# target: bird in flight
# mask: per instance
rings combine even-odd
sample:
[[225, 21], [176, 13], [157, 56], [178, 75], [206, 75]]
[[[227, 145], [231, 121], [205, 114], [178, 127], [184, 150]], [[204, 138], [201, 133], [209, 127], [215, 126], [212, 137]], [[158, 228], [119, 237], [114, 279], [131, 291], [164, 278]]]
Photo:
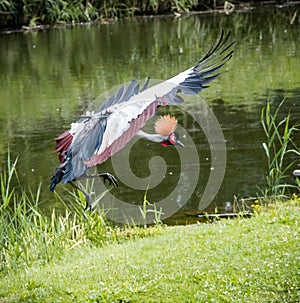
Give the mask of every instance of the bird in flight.
[[[101, 164], [123, 148], [136, 135], [151, 141], [159, 143], [163, 146], [174, 145], [183, 146], [176, 131], [177, 119], [169, 115], [158, 118], [155, 124], [155, 134], [146, 133], [141, 129], [149, 119], [156, 115], [159, 106], [178, 105], [185, 100], [178, 94], [190, 95], [197, 94], [207, 87], [210, 82], [219, 76], [218, 70], [231, 58], [234, 51], [232, 47], [234, 43], [229, 41], [230, 31], [226, 36], [223, 30], [219, 39], [196, 65], [161, 83], [148, 87], [149, 78], [141, 89], [136, 79], [132, 81], [128, 86], [124, 85], [104, 103], [100, 107], [98, 112], [88, 112], [71, 125], [70, 130], [66, 130], [56, 138], [56, 150], [60, 163], [51, 178], [50, 191], [54, 191], [57, 184], [61, 182], [64, 184], [69, 183], [79, 189], [74, 181], [88, 177], [88, 168]], [[109, 173], [102, 173], [97, 176], [109, 181], [110, 185], [117, 186], [117, 179]], [[84, 193], [87, 203], [87, 207], [91, 207], [90, 195], [80, 189]]]

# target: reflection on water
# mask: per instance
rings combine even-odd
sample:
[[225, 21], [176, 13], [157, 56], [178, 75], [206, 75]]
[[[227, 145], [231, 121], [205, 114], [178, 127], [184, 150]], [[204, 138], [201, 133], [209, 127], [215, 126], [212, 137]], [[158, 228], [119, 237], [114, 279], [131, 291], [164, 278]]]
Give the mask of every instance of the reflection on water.
[[[291, 24], [295, 8], [289, 8], [229, 14], [195, 15], [176, 19], [168, 17], [125, 21], [114, 24], [76, 27], [65, 29], [58, 28], [35, 33], [0, 35], [0, 124], [2, 132], [0, 143], [0, 158], [3, 167], [6, 161], [8, 145], [13, 156], [19, 155], [18, 173], [25, 186], [29, 185], [34, 190], [42, 182], [42, 197], [49, 208], [54, 202], [54, 197], [48, 191], [49, 179], [58, 161], [53, 153], [54, 144], [53, 139], [57, 135], [94, 103], [99, 103], [98, 96], [118, 85], [129, 82], [133, 78], [144, 79], [148, 76], [158, 79], [166, 79], [193, 65], [209, 47], [222, 28], [226, 31], [232, 30], [234, 38], [237, 42], [236, 53], [221, 75], [201, 96], [207, 102], [219, 121], [226, 141], [227, 155], [227, 167], [224, 181], [211, 207], [222, 206], [235, 195], [254, 196], [259, 192], [258, 187], [264, 185], [265, 159], [261, 144], [265, 140], [260, 124], [260, 112], [268, 97], [274, 107], [284, 98], [288, 99], [284, 108], [295, 116], [299, 115], [300, 79], [299, 28], [299, 17]], [[156, 201], [168, 195], [178, 181], [178, 155], [175, 149], [165, 149], [139, 139], [131, 153], [132, 168], [138, 177], [145, 177], [149, 174], [148, 163], [153, 156], [163, 156], [167, 164], [167, 175], [159, 186], [148, 191], [147, 198], [151, 201]], [[192, 100], [187, 99], [185, 110], [180, 108], [171, 110], [177, 117], [181, 126], [186, 130], [197, 146], [201, 165], [199, 183], [185, 209], [193, 209], [198, 206], [211, 170], [210, 147], [201, 127], [191, 118], [187, 111], [197, 112], [202, 109]], [[132, 190], [121, 183], [121, 187], [115, 190], [116, 197], [135, 203], [141, 202], [146, 191]], [[109, 161], [103, 165], [103, 171], [112, 169]], [[180, 205], [180, 193], [176, 202]]]

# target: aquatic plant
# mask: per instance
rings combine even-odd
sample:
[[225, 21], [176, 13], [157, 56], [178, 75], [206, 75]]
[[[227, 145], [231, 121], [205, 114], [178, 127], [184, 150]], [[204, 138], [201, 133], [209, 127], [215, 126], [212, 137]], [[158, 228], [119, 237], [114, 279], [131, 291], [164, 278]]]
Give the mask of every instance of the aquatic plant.
[[48, 1], [38, 0], [22, 0], [20, 1], [12, 0], [0, 1], [0, 12], [1, 16], [0, 23], [0, 27], [12, 27], [29, 26], [33, 27], [42, 24], [46, 24], [82, 22], [96, 21], [100, 19], [113, 19], [135, 15], [156, 14], [179, 12], [177, 13], [186, 12], [192, 9], [200, 9], [215, 8], [219, 5], [224, 5], [224, 1], [216, 0], [208, 0], [204, 1], [194, 0], [171, 0], [167, 1], [157, 0], [148, 1], [144, 0], [140, 1], [135, 0], [131, 1], [126, 0], [120, 1], [104, 0], [100, 1], [92, 0], [88, 1], [84, 0], [67, 1], [59, 0], [52, 0]]
[[293, 140], [293, 136], [295, 132], [299, 131], [297, 124], [291, 124], [291, 115], [290, 113], [280, 120], [279, 117], [280, 110], [284, 103], [284, 99], [273, 112], [272, 112], [269, 100], [261, 112], [261, 122], [267, 141], [262, 144], [267, 158], [266, 187], [264, 190], [265, 197], [274, 198], [284, 197], [287, 189], [295, 187], [290, 178], [291, 174], [291, 168], [296, 162], [288, 158], [288, 155], [292, 153], [300, 155], [295, 146]]

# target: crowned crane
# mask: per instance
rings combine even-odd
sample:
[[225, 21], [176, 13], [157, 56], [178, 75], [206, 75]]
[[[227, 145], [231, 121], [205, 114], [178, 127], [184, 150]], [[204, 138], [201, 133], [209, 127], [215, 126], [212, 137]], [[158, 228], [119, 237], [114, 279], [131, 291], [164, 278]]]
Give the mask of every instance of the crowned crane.
[[[141, 130], [148, 120], [156, 114], [158, 106], [177, 105], [184, 101], [178, 94], [180, 92], [186, 95], [197, 94], [207, 87], [210, 82], [219, 76], [217, 72], [231, 57], [234, 51], [232, 47], [234, 43], [229, 41], [230, 32], [225, 36], [223, 30], [220, 37], [207, 53], [196, 65], [161, 83], [148, 88], [148, 79], [142, 89], [134, 79], [127, 87], [123, 86], [101, 106], [98, 112], [87, 112], [85, 116], [80, 117], [76, 122], [71, 124], [71, 128], [56, 138], [56, 146], [55, 150], [58, 154], [60, 164], [56, 169], [51, 180], [50, 191], [54, 191], [56, 186], [60, 181], [64, 184], [69, 183], [78, 188], [73, 182], [81, 178], [88, 177], [87, 173], [89, 168], [104, 162], [123, 148], [133, 137], [137, 135], [151, 141], [158, 142], [163, 146], [172, 145], [183, 145], [179, 140], [179, 136], [175, 131], [177, 119], [168, 115], [158, 119], [155, 124], [156, 134], [148, 134]], [[109, 181], [110, 185], [117, 186], [117, 179], [107, 172], [97, 175]], [[91, 206], [88, 193], [84, 193], [87, 203], [87, 207]]]

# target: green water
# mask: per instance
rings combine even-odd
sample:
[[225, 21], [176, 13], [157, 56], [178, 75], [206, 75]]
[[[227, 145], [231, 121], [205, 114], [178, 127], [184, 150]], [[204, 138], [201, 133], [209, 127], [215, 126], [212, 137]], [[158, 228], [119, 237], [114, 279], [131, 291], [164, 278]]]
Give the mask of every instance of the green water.
[[[193, 15], [180, 18], [166, 17], [142, 18], [109, 24], [76, 26], [35, 32], [0, 34], [0, 125], [2, 132], [0, 143], [0, 159], [3, 168], [6, 163], [8, 146], [13, 157], [19, 156], [18, 167], [19, 176], [25, 187], [29, 186], [34, 190], [42, 183], [42, 199], [46, 208], [59, 207], [48, 188], [52, 173], [58, 162], [55, 154], [53, 138], [57, 136], [89, 108], [97, 108], [104, 100], [98, 98], [101, 94], [133, 79], [167, 79], [195, 64], [210, 47], [212, 42], [218, 37], [221, 30], [232, 31], [232, 37], [236, 42], [236, 51], [231, 61], [224, 67], [221, 75], [201, 96], [213, 111], [221, 126], [226, 142], [227, 158], [225, 178], [209, 208], [222, 207], [226, 201], [232, 201], [234, 194], [244, 197], [255, 196], [258, 192], [257, 185], [263, 186], [266, 161], [261, 145], [264, 139], [260, 123], [260, 112], [269, 97], [274, 108], [283, 98], [287, 99], [285, 107], [287, 113], [290, 109], [296, 117], [300, 112], [300, 53], [299, 16], [290, 24], [297, 7], [291, 7], [239, 12], [231, 14]], [[132, 152], [132, 170], [139, 177], [145, 177], [149, 172], [148, 163], [153, 155], [164, 156], [168, 165], [166, 178], [162, 184], [148, 191], [147, 198], [151, 201], [158, 201], [174, 188], [181, 172], [176, 149], [167, 149], [140, 140]], [[202, 110], [193, 99], [187, 99], [187, 108], [172, 109], [172, 113], [176, 115], [180, 123], [193, 139], [199, 152], [199, 160], [201, 164], [199, 182], [185, 207], [183, 211], [197, 208], [210, 173], [210, 148], [201, 128], [189, 116], [188, 111], [196, 112]], [[120, 186], [114, 193], [118, 198], [131, 203], [140, 203], [146, 190], [136, 190], [126, 186], [121, 181]], [[109, 160], [100, 170], [113, 172]], [[65, 195], [60, 184], [56, 190]]]

